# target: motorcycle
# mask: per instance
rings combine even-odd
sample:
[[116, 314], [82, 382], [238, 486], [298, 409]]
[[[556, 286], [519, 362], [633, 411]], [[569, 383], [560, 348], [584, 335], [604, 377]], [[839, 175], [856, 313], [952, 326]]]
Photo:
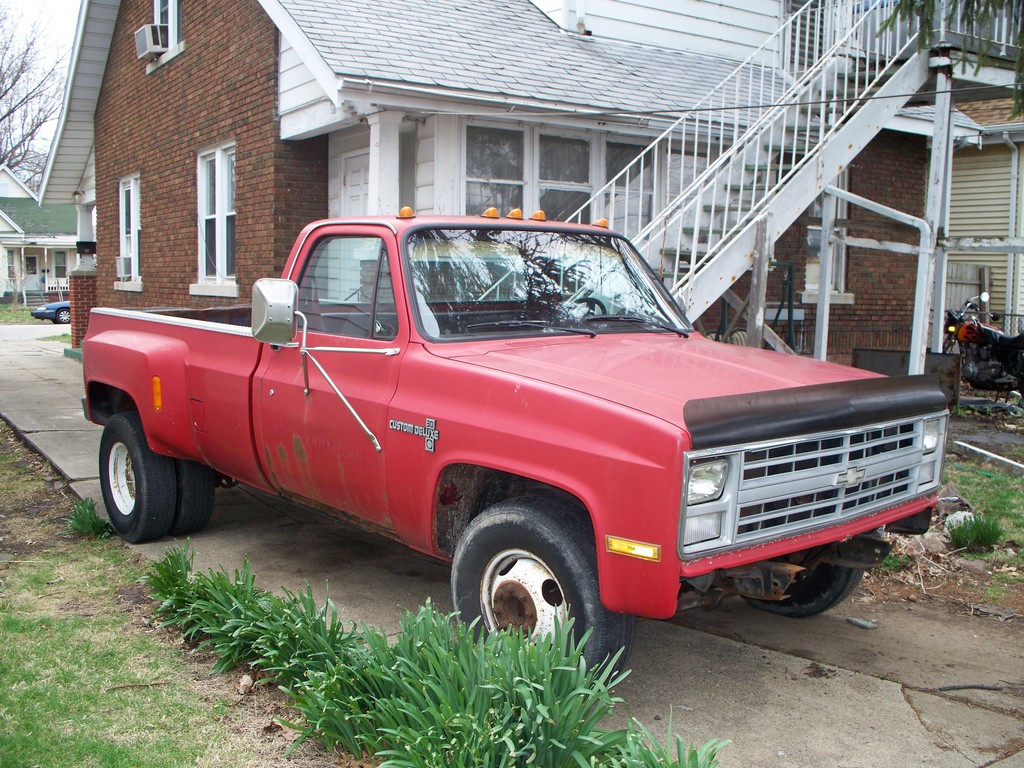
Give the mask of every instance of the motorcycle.
[[[1012, 336], [993, 326], [982, 322], [981, 304], [988, 303], [989, 295], [984, 292], [979, 296], [968, 299], [958, 311], [950, 309], [946, 311], [944, 352], [959, 352], [961, 359], [961, 378], [976, 389], [1008, 392], [1017, 389], [1024, 378], [1024, 333]], [[991, 321], [999, 320], [998, 315], [990, 314]]]

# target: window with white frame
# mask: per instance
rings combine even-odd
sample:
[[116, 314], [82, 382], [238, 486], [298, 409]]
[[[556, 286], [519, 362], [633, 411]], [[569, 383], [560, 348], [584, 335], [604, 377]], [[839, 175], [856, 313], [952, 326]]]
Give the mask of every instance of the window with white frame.
[[135, 281], [140, 279], [139, 256], [140, 226], [140, 176], [136, 174], [119, 180], [119, 252], [116, 268], [117, 279], [124, 281]]
[[170, 51], [182, 41], [182, 0], [154, 0], [154, 23], [167, 27], [167, 46]]
[[[634, 233], [643, 228], [651, 219], [654, 187], [654, 169], [647, 165], [632, 170], [618, 177], [606, 200], [607, 209], [604, 214], [611, 219], [612, 227], [620, 231]], [[645, 147], [641, 145], [609, 141], [606, 145], [605, 160], [605, 172], [607, 180], [613, 179], [636, 159]]]
[[67, 251], [61, 250], [55, 250], [53, 257], [53, 276], [57, 279], [63, 279], [67, 278]]
[[590, 142], [586, 139], [540, 134], [539, 139], [539, 207], [553, 220], [564, 220], [583, 206], [591, 196]]
[[207, 283], [233, 283], [235, 276], [235, 147], [233, 143], [200, 153], [198, 167], [199, 261], [199, 281]]
[[524, 185], [525, 144], [523, 131], [474, 126], [467, 126], [466, 137], [466, 192], [465, 211], [477, 214], [492, 206], [497, 208], [502, 214], [514, 208], [522, 208], [524, 204]]
[[[521, 208], [528, 214], [539, 208], [552, 220], [565, 220], [582, 207], [605, 181], [613, 177], [642, 151], [646, 144], [612, 141], [603, 136], [571, 131], [555, 132], [549, 128], [531, 127], [516, 129], [468, 124], [465, 130], [465, 162], [466, 172], [464, 212], [477, 215], [492, 205], [503, 215], [513, 208]], [[650, 220], [655, 174], [649, 170], [626, 178], [599, 201], [598, 210], [584, 210], [584, 221], [599, 216], [615, 216], [615, 226], [622, 228], [632, 225], [635, 230]]]

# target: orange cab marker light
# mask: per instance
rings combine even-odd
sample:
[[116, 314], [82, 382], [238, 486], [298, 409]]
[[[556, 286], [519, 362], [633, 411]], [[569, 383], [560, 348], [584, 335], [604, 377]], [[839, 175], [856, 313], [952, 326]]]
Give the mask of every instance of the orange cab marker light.
[[609, 222], [607, 218], [601, 218], [593, 222], [593, 226], [604, 228], [609, 228]]
[[499, 218], [499, 213], [497, 207], [489, 207], [482, 213], [482, 217], [491, 218]]
[[403, 219], [410, 219], [415, 217], [415, 214], [412, 208], [408, 206], [403, 206], [400, 210], [398, 214], [398, 218]]
[[523, 218], [523, 214], [522, 209], [516, 208], [509, 211], [506, 218], [513, 219], [517, 219], [521, 220]]
[[660, 545], [646, 543], [605, 535], [606, 551], [649, 561], [660, 562], [661, 558], [661, 549]]
[[159, 376], [152, 376], [152, 399], [154, 410], [159, 411], [162, 409], [162, 383]]
[[542, 210], [535, 211], [530, 217], [530, 220], [539, 221], [546, 221], [546, 213]]

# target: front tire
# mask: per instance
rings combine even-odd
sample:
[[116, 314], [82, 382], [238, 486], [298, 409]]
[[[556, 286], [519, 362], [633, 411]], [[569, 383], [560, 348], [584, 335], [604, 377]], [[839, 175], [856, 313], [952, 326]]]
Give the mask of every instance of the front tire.
[[100, 440], [99, 471], [103, 498], [111, 523], [121, 537], [131, 543], [140, 543], [161, 538], [167, 534], [174, 520], [176, 493], [176, 481], [174, 460], [155, 453], [149, 448], [138, 413], [124, 412], [115, 415], [107, 422]]
[[787, 591], [787, 597], [780, 601], [767, 601], [744, 597], [750, 605], [764, 611], [792, 618], [804, 618], [822, 613], [834, 607], [849, 597], [859, 584], [864, 574], [864, 569], [860, 569], [822, 563], [793, 583]]
[[594, 536], [587, 519], [566, 509], [561, 505], [544, 498], [520, 498], [499, 503], [484, 511], [468, 525], [455, 550], [451, 581], [453, 604], [461, 619], [467, 623], [477, 619], [487, 632], [507, 629], [522, 630], [537, 638], [551, 632], [556, 624], [573, 617], [576, 638], [590, 629], [591, 633], [583, 652], [589, 667], [599, 664], [622, 649], [617, 665], [620, 669], [629, 655], [635, 628], [635, 617], [606, 610], [600, 602]]
[[70, 308], [61, 308], [55, 314], [54, 324], [70, 324], [71, 320]]

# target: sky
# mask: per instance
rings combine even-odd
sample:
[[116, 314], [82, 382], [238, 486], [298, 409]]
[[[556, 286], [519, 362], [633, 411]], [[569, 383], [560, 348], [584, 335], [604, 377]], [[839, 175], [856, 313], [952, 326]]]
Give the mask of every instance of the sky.
[[47, 51], [52, 53], [52, 59], [66, 53], [69, 59], [74, 39], [80, 5], [80, 0], [6, 0], [8, 7], [16, 12], [21, 12], [22, 20], [27, 27], [34, 21], [38, 21], [40, 30], [48, 42]]

